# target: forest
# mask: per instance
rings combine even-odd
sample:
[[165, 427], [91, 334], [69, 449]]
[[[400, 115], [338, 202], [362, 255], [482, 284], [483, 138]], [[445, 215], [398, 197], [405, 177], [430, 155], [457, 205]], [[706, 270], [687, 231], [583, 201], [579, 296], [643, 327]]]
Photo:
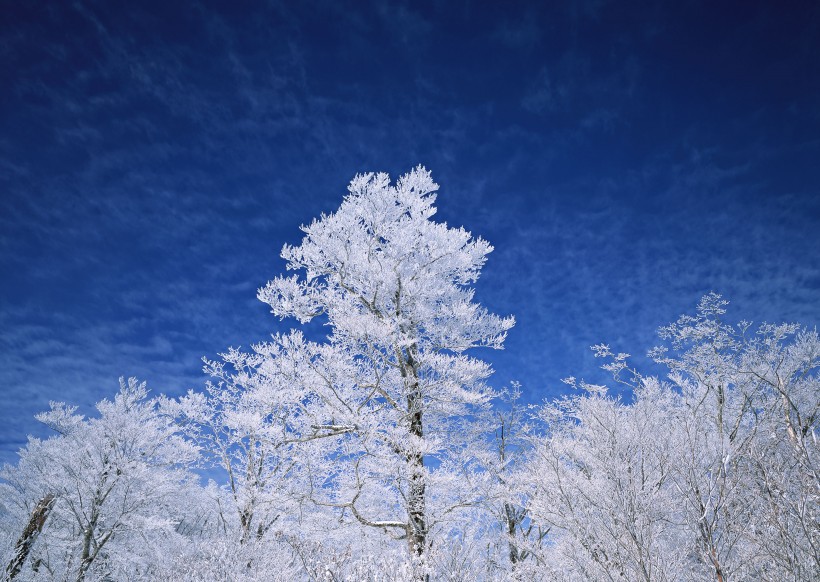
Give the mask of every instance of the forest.
[[820, 479], [817, 442], [820, 407], [820, 340], [816, 331], [793, 323], [755, 323], [730, 319], [727, 299], [710, 292], [689, 312], [658, 331], [658, 346], [648, 354], [664, 373], [640, 371], [625, 354], [602, 343], [591, 348], [612, 380], [605, 386], [569, 376], [565, 396], [533, 405], [522, 401], [520, 385], [492, 386], [492, 367], [480, 358], [482, 349], [501, 349], [515, 318], [491, 313], [474, 300], [474, 288], [493, 246], [468, 231], [435, 221], [437, 184], [421, 165], [393, 182], [384, 173], [356, 175], [338, 209], [305, 225], [301, 244], [281, 249], [288, 271], [258, 290], [258, 298], [294, 327], [243, 350], [227, 347], [218, 359], [204, 359], [205, 385], [178, 399], [151, 394], [145, 383], [130, 377], [87, 418], [71, 403], [55, 402], [37, 418], [53, 431], [48, 439], [29, 438], [16, 463], [0, 469], [0, 554], [5, 580], [82, 580], [539, 581], [808, 581], [820, 579]]

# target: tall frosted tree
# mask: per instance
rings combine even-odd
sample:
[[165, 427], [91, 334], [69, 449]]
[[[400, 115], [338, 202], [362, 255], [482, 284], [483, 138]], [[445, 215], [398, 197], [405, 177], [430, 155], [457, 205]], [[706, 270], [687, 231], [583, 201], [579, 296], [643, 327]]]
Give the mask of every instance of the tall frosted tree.
[[302, 274], [275, 278], [257, 294], [279, 318], [293, 317], [303, 324], [318, 318], [330, 328], [326, 343], [288, 340], [290, 353], [303, 353], [298, 375], [300, 412], [291, 418], [292, 426], [302, 425], [300, 439], [316, 446], [324, 461], [311, 470], [317, 477], [312, 496], [316, 503], [334, 508], [360, 524], [405, 540], [411, 557], [423, 560], [429, 548], [431, 529], [439, 525], [446, 532], [448, 521], [477, 500], [470, 498], [469, 483], [481, 477], [473, 469], [480, 436], [473, 418], [488, 406], [493, 392], [483, 383], [492, 372], [489, 365], [464, 353], [478, 346], [500, 349], [514, 318], [495, 316], [473, 301], [473, 287], [493, 246], [463, 229], [434, 221], [437, 185], [421, 165], [391, 184], [387, 173], [356, 175], [339, 209], [302, 228], [305, 234], [300, 246], [285, 245], [281, 254], [290, 269]]

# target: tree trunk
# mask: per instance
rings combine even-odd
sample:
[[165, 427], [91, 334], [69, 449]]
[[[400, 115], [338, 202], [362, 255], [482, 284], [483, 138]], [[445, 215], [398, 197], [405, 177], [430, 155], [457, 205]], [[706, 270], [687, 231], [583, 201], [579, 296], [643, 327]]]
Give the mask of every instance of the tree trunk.
[[718, 560], [715, 548], [711, 546], [710, 551], [710, 556], [715, 572], [716, 578], [716, 582], [724, 582], [724, 578], [722, 568]]
[[519, 552], [515, 542], [516, 529], [520, 521], [520, 519], [514, 507], [508, 502], [504, 502], [505, 519], [507, 527], [509, 539], [508, 543], [509, 557], [513, 570], [520, 559]]
[[[424, 473], [424, 459], [423, 454], [410, 450], [405, 457], [409, 465], [410, 481], [408, 496], [408, 511], [409, 521], [408, 544], [410, 555], [414, 557], [424, 557], [427, 547], [426, 490], [426, 481]], [[402, 374], [409, 389], [407, 399], [409, 422], [409, 433], [413, 439], [422, 439], [424, 434], [423, 427], [423, 411], [424, 405], [418, 378], [418, 364], [415, 358], [417, 347], [414, 343], [407, 349], [402, 368]]]
[[76, 579], [76, 582], [83, 582], [85, 575], [93, 560], [91, 552], [91, 543], [94, 532], [93, 526], [89, 525], [84, 531], [81, 559]]
[[42, 530], [47, 519], [52, 509], [56, 499], [53, 494], [48, 494], [40, 500], [34, 509], [28, 522], [16, 544], [14, 556], [6, 569], [8, 580], [14, 579], [19, 573], [27, 558], [34, 543]]
[[[410, 471], [410, 487], [408, 499], [408, 509], [410, 524], [410, 534], [408, 538], [409, 548], [412, 555], [422, 556], [426, 550], [427, 525], [426, 520], [426, 486], [424, 472], [424, 460], [423, 455], [412, 451], [407, 457]], [[410, 412], [410, 432], [413, 437], [419, 438], [423, 437], [423, 429], [420, 396], [416, 390], [408, 398], [408, 405]]]

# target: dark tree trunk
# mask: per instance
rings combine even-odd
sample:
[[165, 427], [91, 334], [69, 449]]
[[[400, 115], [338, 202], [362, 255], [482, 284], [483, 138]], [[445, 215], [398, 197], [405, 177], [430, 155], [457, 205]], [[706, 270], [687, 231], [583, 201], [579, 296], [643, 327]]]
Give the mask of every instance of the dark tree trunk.
[[[408, 508], [410, 523], [410, 533], [408, 540], [410, 552], [420, 556], [424, 554], [426, 549], [427, 526], [426, 519], [426, 486], [424, 472], [424, 460], [423, 455], [416, 453], [410, 453], [407, 459], [410, 466], [410, 487], [408, 501]], [[408, 403], [410, 411], [410, 432], [413, 437], [423, 438], [423, 430], [421, 404], [421, 398], [417, 391], [408, 396]]]
[[28, 522], [16, 544], [14, 556], [6, 569], [8, 580], [14, 579], [20, 572], [27, 558], [34, 543], [42, 530], [47, 519], [52, 509], [56, 499], [54, 495], [48, 494], [40, 500], [34, 509]]
[[[410, 478], [410, 483], [408, 495], [408, 509], [409, 523], [408, 542], [410, 554], [420, 557], [425, 555], [427, 548], [426, 484], [424, 472], [424, 458], [422, 454], [411, 451], [405, 456], [409, 466]], [[417, 347], [414, 343], [406, 351], [402, 373], [408, 388], [407, 400], [409, 421], [409, 434], [416, 439], [422, 439], [424, 435], [423, 424], [423, 415], [424, 403], [419, 384], [418, 371], [418, 363], [415, 356]]]

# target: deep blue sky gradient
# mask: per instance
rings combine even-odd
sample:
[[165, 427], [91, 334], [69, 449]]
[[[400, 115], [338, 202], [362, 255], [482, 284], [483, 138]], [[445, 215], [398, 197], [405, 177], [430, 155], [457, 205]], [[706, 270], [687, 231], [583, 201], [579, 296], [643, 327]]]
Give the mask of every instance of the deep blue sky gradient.
[[418, 2], [0, 2], [0, 413], [0, 461], [11, 461], [28, 434], [44, 434], [33, 415], [54, 400], [71, 401], [85, 410], [116, 391], [118, 375], [145, 378], [153, 391], [176, 395], [203, 385], [200, 357], [260, 340], [293, 324], [278, 322], [255, 297], [255, 290], [283, 270], [280, 246], [300, 240], [299, 225], [337, 207], [356, 172], [387, 171], [395, 177], [421, 162], [441, 185], [438, 218], [482, 236], [495, 245], [476, 294], [493, 312], [518, 317], [504, 352], [481, 354], [495, 363], [497, 387], [517, 378], [533, 402], [561, 393], [567, 375], [601, 379], [587, 346], [601, 341], [640, 357], [655, 343], [654, 329], [693, 309], [701, 295], [713, 290], [731, 299], [731, 316], [758, 321], [797, 321], [814, 328], [820, 319], [820, 6], [815, 2]]

